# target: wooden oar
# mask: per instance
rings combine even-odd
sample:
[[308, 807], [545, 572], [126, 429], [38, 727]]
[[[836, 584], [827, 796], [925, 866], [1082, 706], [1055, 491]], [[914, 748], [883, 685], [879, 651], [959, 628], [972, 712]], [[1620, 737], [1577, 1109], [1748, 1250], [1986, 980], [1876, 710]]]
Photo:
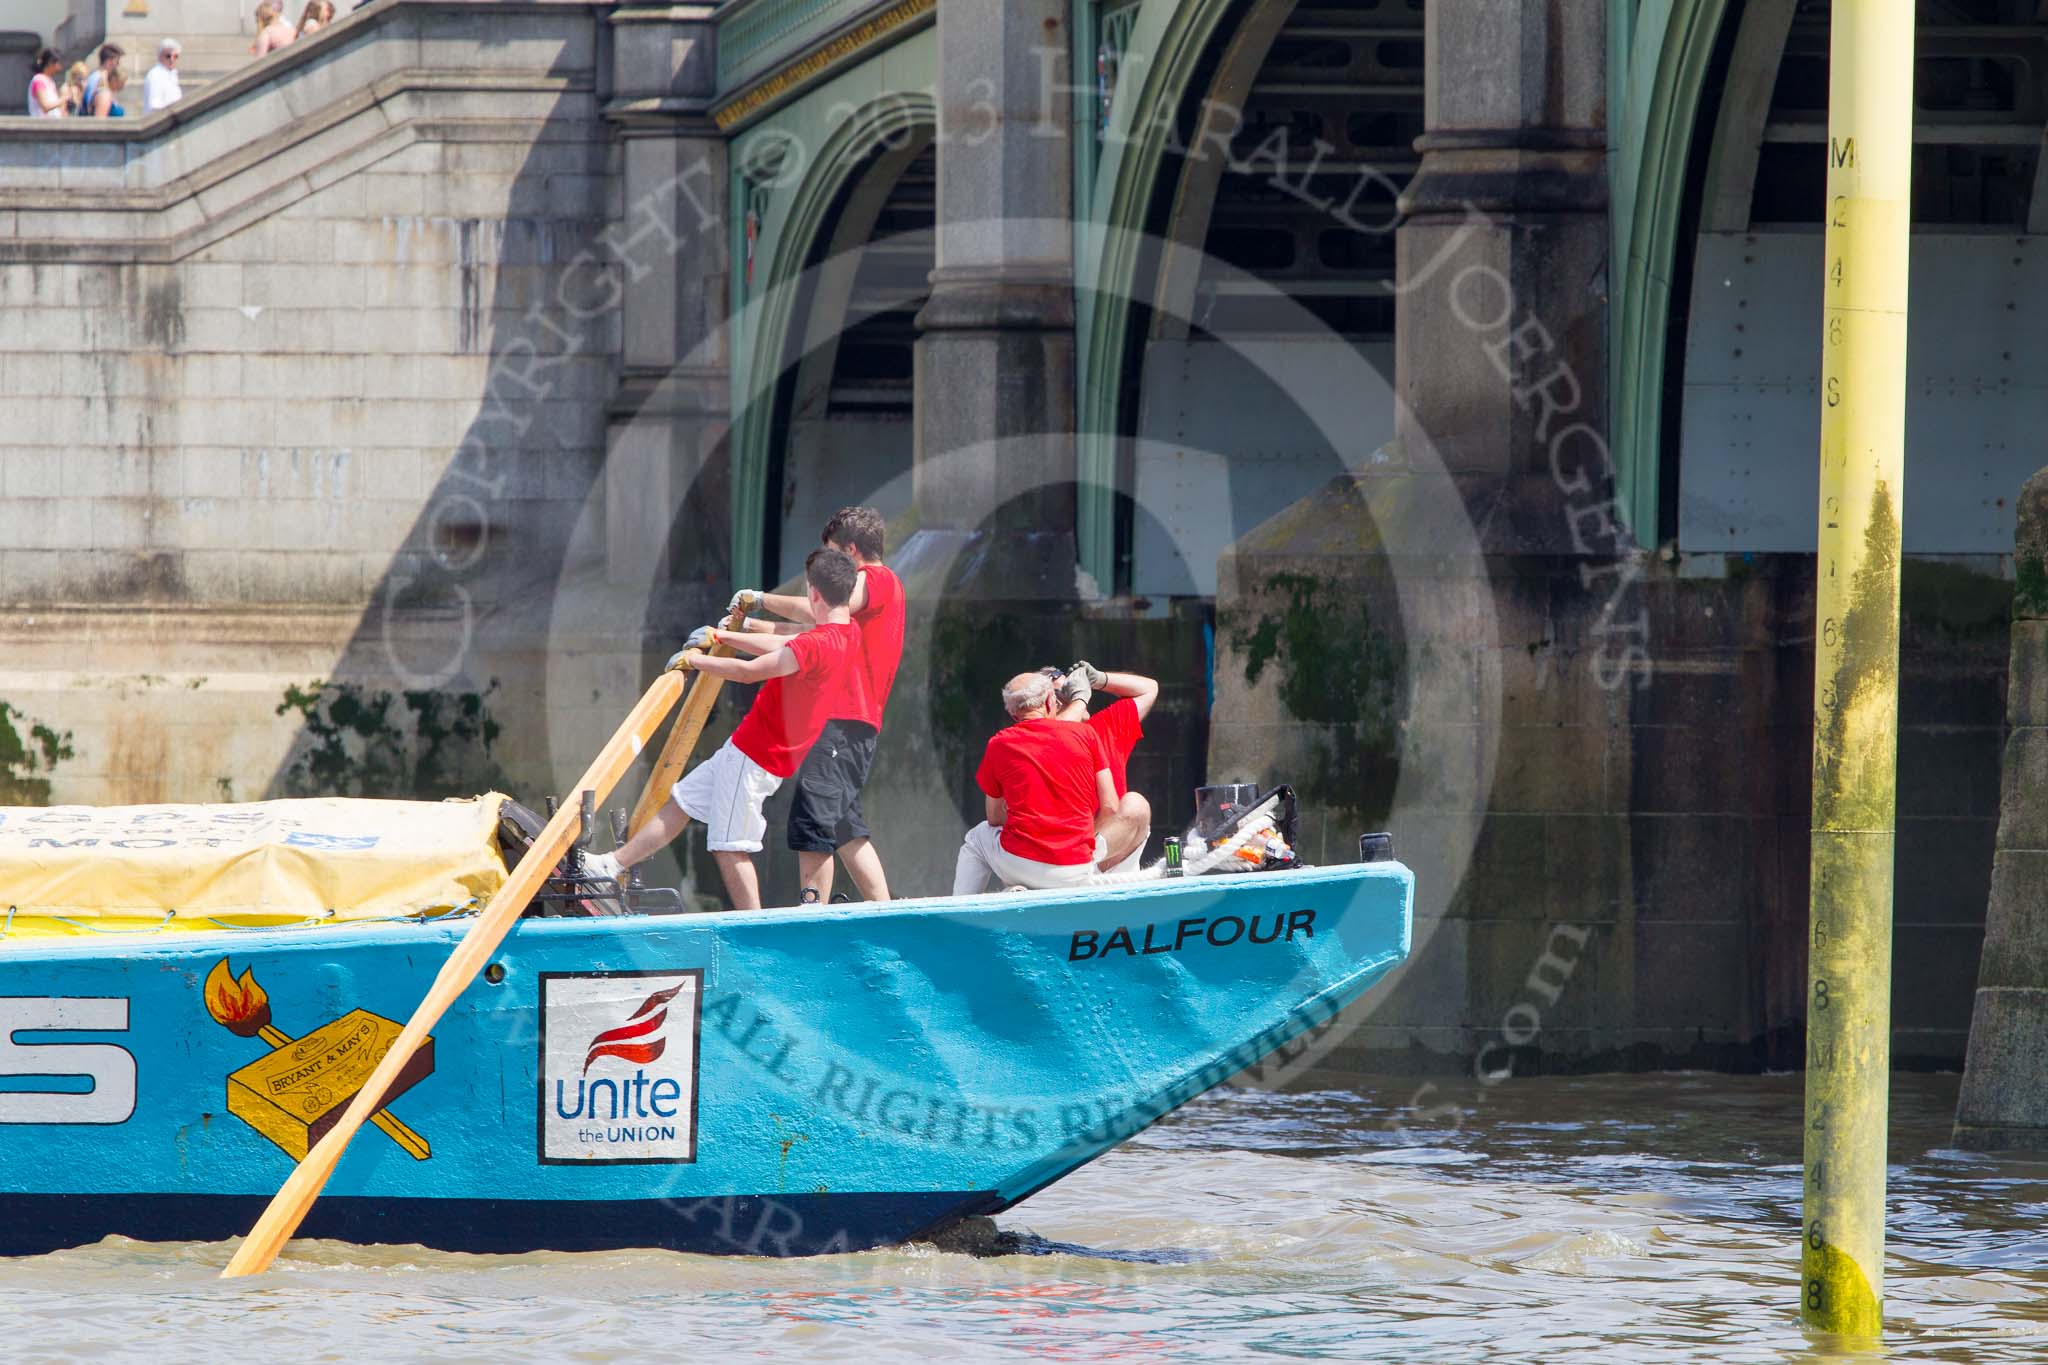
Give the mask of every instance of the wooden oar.
[[[681, 775], [695, 749], [724, 680], [699, 673], [678, 712], [670, 732], [628, 822], [629, 840], [659, 811]], [[741, 602], [722, 624], [724, 630], [737, 631], [744, 629], [746, 616], [757, 604], [750, 598]], [[735, 652], [722, 644], [707, 652], [727, 658]]]
[[476, 976], [572, 844], [578, 831], [582, 791], [589, 790], [602, 804], [681, 695], [683, 675], [667, 671], [654, 682], [520, 860], [510, 877], [457, 945], [425, 997], [336, 1124], [295, 1168], [224, 1270], [223, 1277], [245, 1276], [266, 1270], [299, 1225], [328, 1180], [352, 1137], [380, 1106], [406, 1064], [440, 1018]]

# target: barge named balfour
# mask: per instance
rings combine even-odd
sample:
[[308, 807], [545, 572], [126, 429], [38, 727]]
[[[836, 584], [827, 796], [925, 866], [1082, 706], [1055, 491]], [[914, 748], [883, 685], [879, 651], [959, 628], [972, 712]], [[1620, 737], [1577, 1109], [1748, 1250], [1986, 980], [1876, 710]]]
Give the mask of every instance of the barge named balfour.
[[[1406, 956], [1414, 885], [1406, 867], [1384, 861], [1327, 868], [1168, 878], [1086, 888], [732, 914], [538, 914], [521, 920], [416, 1054], [300, 1229], [300, 1235], [481, 1252], [653, 1247], [712, 1253], [792, 1255], [852, 1250], [932, 1236], [963, 1219], [1004, 1210], [1335, 1015]], [[10, 907], [0, 928], [0, 1254], [32, 1254], [109, 1237], [205, 1241], [239, 1236], [361, 1086], [518, 850], [517, 808], [493, 797], [446, 803], [336, 801], [0, 812], [0, 870]], [[558, 876], [542, 909], [578, 908], [603, 899]]]

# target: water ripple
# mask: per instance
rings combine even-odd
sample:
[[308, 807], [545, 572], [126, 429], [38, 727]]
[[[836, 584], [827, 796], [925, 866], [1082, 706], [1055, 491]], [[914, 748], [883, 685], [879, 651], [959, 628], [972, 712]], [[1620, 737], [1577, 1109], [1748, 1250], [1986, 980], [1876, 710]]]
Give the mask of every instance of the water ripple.
[[[105, 1357], [216, 1363], [232, 1356], [352, 1361], [364, 1356], [532, 1362], [770, 1353], [874, 1363], [993, 1357], [1239, 1359], [1250, 1354], [1433, 1361], [1733, 1362], [1835, 1359], [1843, 1347], [1797, 1326], [1800, 1078], [1687, 1075], [1514, 1081], [1497, 1087], [1438, 1087], [1431, 1126], [1403, 1110], [1414, 1082], [1288, 1095], [1222, 1091], [1008, 1213], [982, 1256], [920, 1248], [801, 1262], [700, 1258], [660, 1252], [492, 1257], [296, 1242], [277, 1273], [252, 1284], [217, 1281], [223, 1246], [123, 1242], [0, 1263], [0, 1334], [11, 1362]], [[1955, 1078], [1898, 1077], [1893, 1100], [1886, 1354], [1902, 1361], [2034, 1362], [2048, 1355], [2048, 1165], [1948, 1149]]]

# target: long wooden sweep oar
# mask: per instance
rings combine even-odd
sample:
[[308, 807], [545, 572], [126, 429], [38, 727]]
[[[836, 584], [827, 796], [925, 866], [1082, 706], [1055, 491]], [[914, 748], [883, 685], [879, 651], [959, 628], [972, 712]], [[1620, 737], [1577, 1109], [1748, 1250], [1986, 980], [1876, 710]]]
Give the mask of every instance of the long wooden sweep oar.
[[581, 792], [589, 790], [601, 804], [631, 765], [682, 693], [683, 675], [667, 671], [654, 682], [520, 860], [510, 877], [457, 945], [425, 997], [337, 1123], [295, 1168], [224, 1270], [223, 1278], [257, 1274], [268, 1268], [319, 1195], [354, 1134], [375, 1113], [406, 1064], [443, 1014], [475, 977], [575, 840], [579, 822]]
[[[676, 715], [675, 721], [628, 822], [628, 839], [637, 833], [661, 808], [693, 753], [725, 680], [699, 673]], [[722, 625], [723, 630], [740, 631], [755, 603], [750, 597], [738, 604]], [[735, 651], [722, 644], [707, 652], [715, 656], [730, 657]]]

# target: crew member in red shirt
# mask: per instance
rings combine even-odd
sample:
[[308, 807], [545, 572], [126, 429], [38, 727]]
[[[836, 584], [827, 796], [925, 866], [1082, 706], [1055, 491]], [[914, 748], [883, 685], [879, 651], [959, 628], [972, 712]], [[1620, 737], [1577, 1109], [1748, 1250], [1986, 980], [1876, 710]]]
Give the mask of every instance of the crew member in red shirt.
[[[842, 508], [825, 525], [821, 541], [851, 558], [859, 574], [850, 603], [852, 620], [860, 629], [865, 703], [835, 710], [799, 772], [787, 824], [787, 845], [797, 853], [806, 902], [831, 900], [835, 852], [866, 902], [880, 902], [889, 899], [887, 880], [862, 810], [862, 793], [870, 772], [883, 716], [900, 663], [906, 627], [906, 598], [900, 578], [881, 562], [886, 548], [886, 523], [880, 511], [867, 505]], [[765, 609], [786, 619], [771, 628], [786, 635], [809, 627], [814, 619], [806, 599], [780, 594], [754, 594]], [[750, 589], [734, 598], [735, 609]]]
[[1128, 840], [1103, 745], [1091, 727], [1066, 723], [1055, 716], [1062, 701], [1052, 679], [1038, 672], [1014, 677], [1002, 692], [1005, 706], [1014, 723], [991, 738], [976, 776], [984, 797], [987, 820], [968, 831], [956, 864], [954, 895], [971, 895], [985, 890], [991, 873], [1007, 886], [1045, 889], [1083, 884], [1096, 873], [1108, 843]]
[[[616, 878], [672, 841], [693, 817], [706, 823], [710, 848], [735, 909], [760, 909], [762, 896], [752, 855], [762, 850], [766, 824], [762, 806], [786, 778], [795, 774], [831, 716], [865, 704], [858, 627], [852, 623], [850, 605], [858, 574], [851, 560], [840, 551], [821, 547], [806, 560], [807, 604], [817, 625], [801, 634], [790, 636], [700, 628], [670, 663], [737, 682], [764, 683], [732, 737], [710, 758], [682, 777], [661, 810], [615, 854], [585, 854], [586, 867], [594, 874]], [[721, 643], [751, 657], [715, 657], [695, 652]]]
[[[1086, 661], [1078, 661], [1054, 682], [1068, 699], [1058, 714], [1062, 720], [1089, 724], [1103, 744], [1119, 806], [1119, 839], [1110, 841], [1101, 862], [1104, 871], [1112, 874], [1138, 871], [1149, 838], [1152, 810], [1146, 797], [1129, 789], [1128, 758], [1143, 735], [1143, 724], [1157, 700], [1160, 688], [1157, 680], [1138, 674], [1102, 671]], [[1090, 714], [1090, 697], [1106, 694], [1117, 699], [1107, 706]]]

